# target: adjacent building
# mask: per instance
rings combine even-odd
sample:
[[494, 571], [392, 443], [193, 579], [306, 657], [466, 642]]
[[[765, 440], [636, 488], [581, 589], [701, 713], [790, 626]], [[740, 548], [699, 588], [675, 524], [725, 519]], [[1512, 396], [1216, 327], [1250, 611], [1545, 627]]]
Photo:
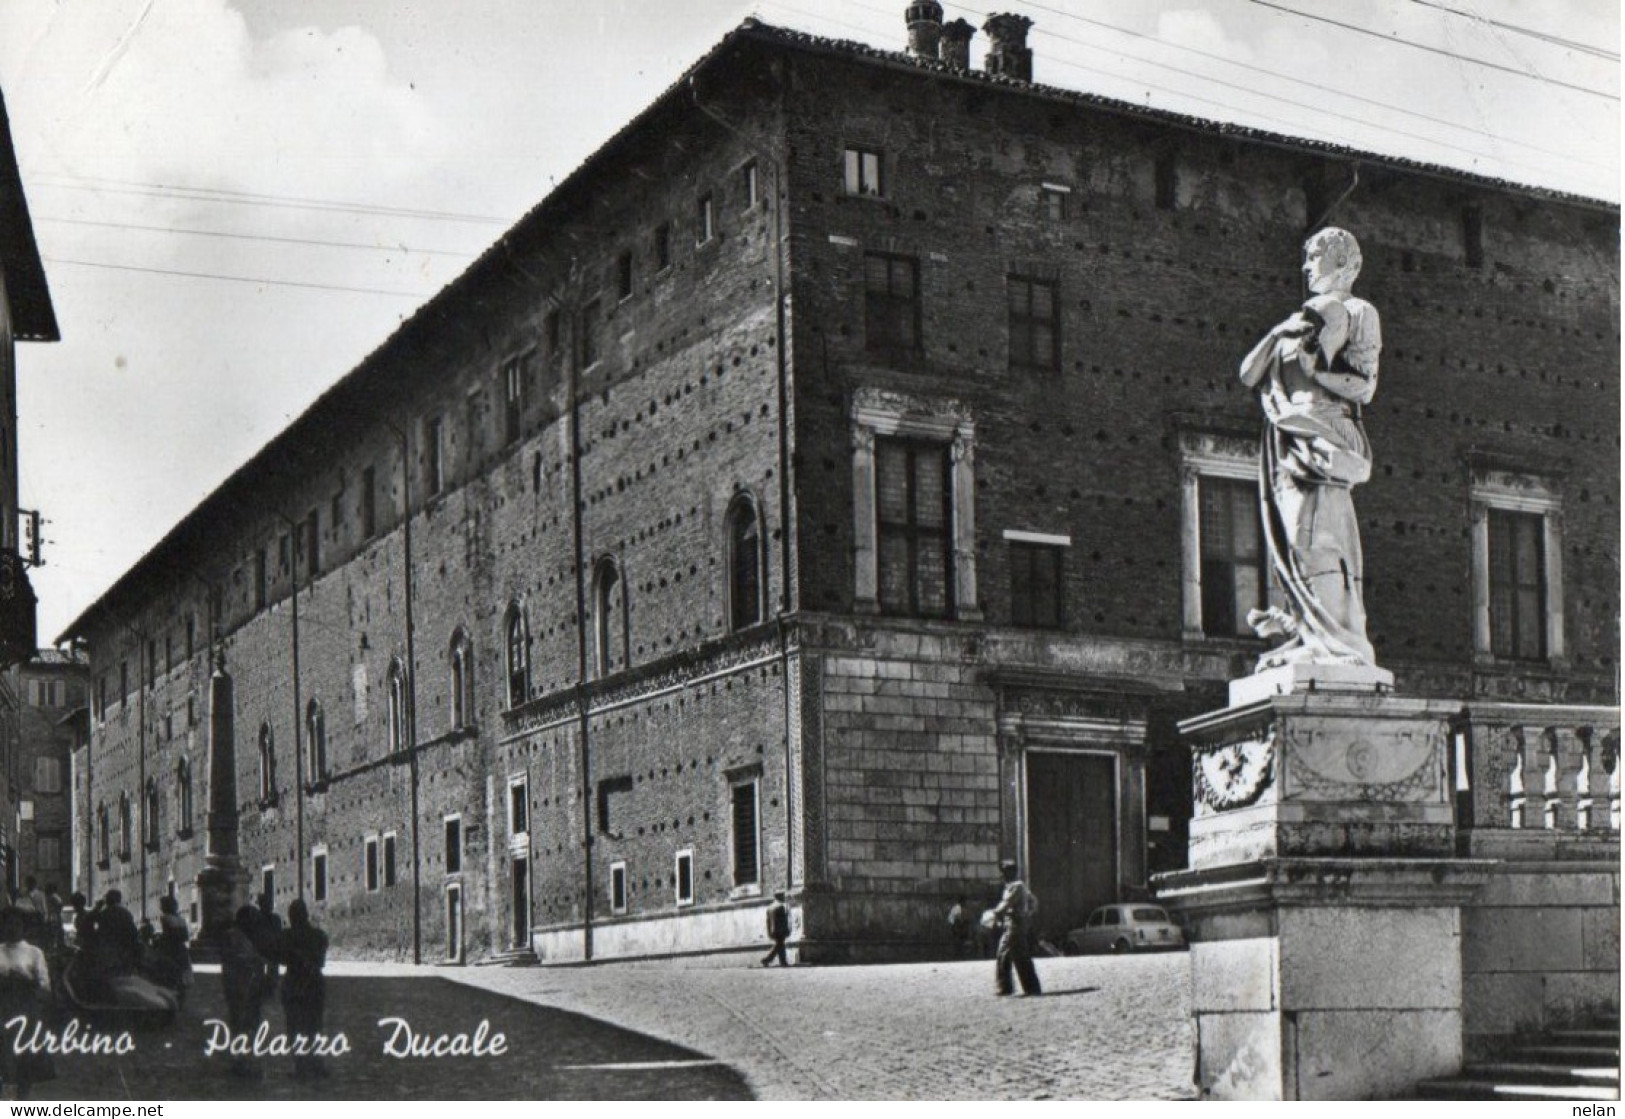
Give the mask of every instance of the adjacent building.
[[[925, 0], [908, 7], [908, 50], [884, 52], [746, 21], [178, 525], [68, 630], [90, 648], [92, 726], [74, 773], [89, 843], [78, 871], [92, 889], [191, 898], [204, 853], [211, 659], [234, 681], [237, 836], [256, 891], [309, 901], [341, 953], [465, 960], [522, 951], [549, 961], [734, 950], [759, 944], [765, 901], [787, 890], [802, 959], [846, 959], [943, 951], [954, 898], [988, 896], [1005, 856], [1023, 864], [1052, 935], [1183, 861], [1191, 793], [1176, 721], [1217, 707], [1262, 650], [1244, 620], [1269, 594], [1255, 498], [1257, 406], [1235, 377], [1240, 355], [1303, 298], [1299, 245], [1325, 223], [1354, 230], [1365, 250], [1359, 292], [1383, 314], [1382, 385], [1366, 416], [1379, 465], [1359, 495], [1372, 640], [1403, 692], [1573, 704], [1617, 703], [1619, 484], [1618, 206], [1034, 84], [1024, 17], [990, 17], [983, 66], [970, 65], [975, 29]], [[1597, 744], [1615, 807], [1585, 817], [1598, 836], [1617, 835], [1617, 756]]]
[[16, 669], [19, 707], [15, 775], [17, 794], [17, 829], [12, 870], [14, 886], [33, 876], [42, 887], [55, 883], [64, 898], [71, 890], [73, 833], [70, 777], [71, 751], [75, 740], [74, 713], [85, 706], [87, 671], [85, 661], [76, 654], [45, 649]]

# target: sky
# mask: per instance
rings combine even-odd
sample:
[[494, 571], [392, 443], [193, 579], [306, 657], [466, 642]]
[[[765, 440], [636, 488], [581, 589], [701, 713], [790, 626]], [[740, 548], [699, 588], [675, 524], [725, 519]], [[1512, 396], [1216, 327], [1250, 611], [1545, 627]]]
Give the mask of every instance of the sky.
[[[50, 642], [208, 493], [345, 373], [744, 17], [897, 50], [906, 39], [902, 0], [596, 0], [95, 0], [4, 0], [0, 5], [0, 81], [63, 341], [18, 346], [22, 506], [44, 513], [45, 565], [34, 572], [41, 642]], [[991, 8], [943, 7], [979, 27], [991, 10], [1030, 16], [1035, 81], [1617, 202], [1619, 198], [1619, 5], [1606, 0], [1016, 0]], [[987, 40], [979, 31], [971, 55], [979, 68]]]

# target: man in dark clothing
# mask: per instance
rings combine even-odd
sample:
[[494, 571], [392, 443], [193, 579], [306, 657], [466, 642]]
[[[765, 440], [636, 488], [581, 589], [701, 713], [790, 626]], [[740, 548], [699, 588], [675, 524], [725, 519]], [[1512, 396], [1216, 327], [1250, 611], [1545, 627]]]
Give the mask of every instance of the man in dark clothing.
[[269, 998], [277, 993], [279, 979], [279, 967], [277, 959], [277, 947], [283, 934], [283, 922], [275, 910], [273, 896], [267, 892], [258, 897], [258, 932], [255, 938], [256, 947], [266, 960], [265, 969], [264, 994]]
[[101, 953], [102, 967], [106, 975], [125, 975], [134, 973], [141, 957], [141, 940], [135, 920], [129, 910], [123, 906], [121, 891], [114, 889], [107, 892], [104, 906], [99, 912], [96, 923], [98, 947]]
[[[251, 1037], [261, 1022], [266, 962], [256, 945], [255, 938], [261, 929], [260, 915], [253, 907], [244, 905], [236, 912], [233, 924], [225, 930], [220, 942], [222, 983], [227, 1009], [227, 1020], [232, 1033]], [[259, 1080], [262, 1071], [246, 1055], [233, 1058], [230, 1069], [233, 1076]]]
[[762, 966], [769, 966], [775, 958], [782, 966], [789, 966], [786, 951], [786, 942], [790, 934], [790, 918], [783, 891], [777, 891], [774, 896], [775, 900], [766, 912], [767, 935], [772, 939], [774, 946], [762, 960]]
[[[323, 971], [329, 940], [327, 934], [310, 922], [307, 905], [301, 900], [296, 900], [289, 905], [287, 930], [281, 935], [279, 956], [285, 968], [282, 986], [282, 999], [288, 1032], [311, 1039], [321, 1032], [325, 1007], [325, 982]], [[295, 1077], [302, 1079], [328, 1075], [325, 1067], [316, 1056], [297, 1056], [295, 1064]]]
[[1030, 953], [1030, 938], [1038, 907], [1037, 899], [1019, 877], [1016, 862], [1005, 860], [1000, 867], [1005, 883], [1001, 899], [994, 912], [1002, 928], [996, 959], [997, 994], [1002, 996], [1014, 993], [1011, 975], [1012, 967], [1019, 978], [1024, 996], [1035, 996], [1043, 993]]

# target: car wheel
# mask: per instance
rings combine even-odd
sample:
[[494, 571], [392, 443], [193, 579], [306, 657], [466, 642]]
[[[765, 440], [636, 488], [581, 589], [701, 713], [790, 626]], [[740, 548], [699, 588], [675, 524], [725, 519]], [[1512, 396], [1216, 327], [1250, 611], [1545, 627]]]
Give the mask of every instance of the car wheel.
[[1128, 953], [1131, 947], [1129, 941], [1125, 938], [1118, 938], [1112, 944], [1111, 949], [1112, 953], [1120, 955]]

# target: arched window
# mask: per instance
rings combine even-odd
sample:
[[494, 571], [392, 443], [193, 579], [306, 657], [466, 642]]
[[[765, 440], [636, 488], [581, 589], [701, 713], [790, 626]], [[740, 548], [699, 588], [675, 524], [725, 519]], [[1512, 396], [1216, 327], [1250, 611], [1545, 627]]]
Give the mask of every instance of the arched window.
[[404, 752], [407, 748], [407, 711], [405, 674], [401, 663], [397, 660], [391, 663], [388, 676], [388, 734], [389, 748], [392, 753]]
[[98, 862], [101, 867], [107, 867], [111, 860], [111, 834], [109, 810], [106, 804], [102, 801], [97, 808], [98, 844]]
[[530, 682], [528, 638], [523, 614], [517, 604], [509, 608], [505, 630], [505, 647], [508, 684], [508, 700], [510, 708], [517, 707], [526, 702], [529, 696]]
[[183, 837], [191, 834], [193, 830], [193, 794], [191, 768], [187, 758], [181, 757], [177, 763], [176, 769], [177, 821], [177, 833]]
[[121, 793], [118, 804], [119, 820], [119, 854], [120, 858], [127, 861], [131, 856], [133, 840], [133, 830], [132, 807], [128, 793]]
[[275, 803], [277, 793], [276, 768], [273, 733], [268, 723], [262, 723], [259, 733], [259, 752], [260, 800], [263, 806]]
[[144, 844], [148, 850], [155, 851], [160, 847], [160, 794], [156, 779], [149, 777], [145, 789], [143, 820]]
[[326, 780], [328, 775], [327, 766], [327, 746], [325, 736], [325, 720], [323, 710], [319, 701], [312, 699], [308, 705], [306, 715], [307, 749], [307, 777], [310, 783], [318, 783]]
[[460, 630], [453, 636], [449, 651], [450, 677], [450, 729], [456, 731], [474, 724], [473, 662], [471, 646], [465, 633]]
[[594, 570], [593, 585], [593, 598], [595, 621], [597, 675], [604, 676], [625, 664], [622, 634], [624, 621], [622, 583], [616, 563], [612, 558], [606, 557], [599, 561]]
[[727, 558], [729, 630], [736, 631], [760, 623], [764, 617], [761, 535], [755, 505], [748, 496], [740, 495], [730, 508], [727, 519]]

